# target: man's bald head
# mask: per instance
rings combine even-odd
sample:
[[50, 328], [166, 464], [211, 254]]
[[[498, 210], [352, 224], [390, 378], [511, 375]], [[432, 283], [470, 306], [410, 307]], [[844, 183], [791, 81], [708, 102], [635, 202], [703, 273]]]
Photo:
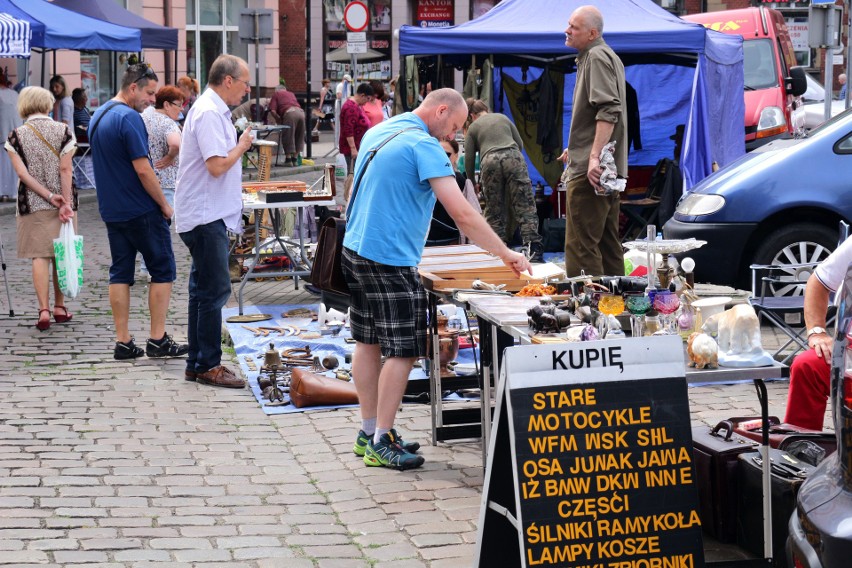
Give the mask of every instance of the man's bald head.
[[602, 13], [594, 5], [587, 5], [577, 8], [573, 13], [581, 16], [588, 27], [595, 30], [600, 34], [602, 34], [604, 25]]
[[424, 121], [431, 135], [439, 140], [444, 140], [454, 137], [456, 132], [460, 129], [466, 120], [468, 114], [467, 105], [462, 95], [453, 89], [443, 88], [430, 92], [413, 112]]
[[600, 11], [596, 7], [589, 5], [578, 7], [572, 14], [569, 19], [568, 26], [565, 31], [566, 37], [566, 45], [581, 51], [594, 41], [602, 36], [603, 28], [603, 17]]

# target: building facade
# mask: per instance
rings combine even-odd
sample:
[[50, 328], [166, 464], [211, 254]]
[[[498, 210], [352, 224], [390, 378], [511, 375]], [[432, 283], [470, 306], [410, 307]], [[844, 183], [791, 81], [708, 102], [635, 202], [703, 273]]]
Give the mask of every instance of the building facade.
[[[120, 6], [154, 23], [178, 29], [178, 51], [144, 49], [140, 54], [124, 52], [102, 51], [81, 52], [64, 50], [42, 54], [34, 52], [29, 61], [29, 84], [46, 86], [51, 75], [58, 74], [64, 77], [69, 89], [86, 86], [89, 97], [89, 107], [96, 107], [115, 95], [120, 77], [127, 65], [140, 59], [149, 63], [158, 75], [162, 84], [174, 84], [177, 78], [189, 74], [205, 84], [210, 64], [220, 53], [231, 53], [247, 59], [252, 73], [252, 84], [260, 84], [263, 94], [272, 90], [279, 82], [279, 35], [278, 0], [112, 0]], [[272, 10], [273, 30], [272, 43], [260, 45], [256, 51], [254, 44], [241, 41], [239, 37], [240, 11], [266, 9]], [[25, 61], [8, 59], [1, 62], [9, 71], [10, 79], [14, 83], [23, 79], [26, 67]]]

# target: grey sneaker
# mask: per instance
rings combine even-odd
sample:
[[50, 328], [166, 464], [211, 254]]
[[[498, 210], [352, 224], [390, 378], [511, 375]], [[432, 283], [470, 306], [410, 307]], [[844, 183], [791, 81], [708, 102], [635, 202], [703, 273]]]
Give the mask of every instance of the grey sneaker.
[[156, 340], [149, 338], [146, 345], [146, 355], [151, 358], [176, 357], [181, 357], [186, 355], [189, 350], [189, 346], [185, 344], [178, 344], [166, 333], [161, 340]]
[[132, 337], [130, 341], [125, 343], [121, 342], [116, 342], [114, 349], [114, 359], [119, 360], [125, 360], [138, 358], [145, 354], [145, 351], [137, 346]]

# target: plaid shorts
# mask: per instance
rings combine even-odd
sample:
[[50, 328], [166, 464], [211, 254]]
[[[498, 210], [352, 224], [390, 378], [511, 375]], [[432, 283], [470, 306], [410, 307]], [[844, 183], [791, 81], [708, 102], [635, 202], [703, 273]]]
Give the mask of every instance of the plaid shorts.
[[384, 265], [367, 259], [344, 247], [342, 258], [342, 266], [350, 291], [350, 323], [352, 336], [356, 341], [367, 344], [379, 344], [382, 355], [386, 357], [413, 358], [424, 357], [427, 331], [427, 299], [416, 267], [400, 267]]

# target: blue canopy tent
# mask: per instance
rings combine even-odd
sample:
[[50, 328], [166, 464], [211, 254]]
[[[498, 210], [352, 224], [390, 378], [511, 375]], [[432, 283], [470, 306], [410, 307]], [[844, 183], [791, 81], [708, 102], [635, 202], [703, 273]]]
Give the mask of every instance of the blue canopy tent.
[[108, 22], [129, 28], [138, 29], [141, 33], [141, 48], [149, 49], [178, 50], [178, 29], [167, 27], [156, 24], [121, 7], [113, 0], [53, 0], [53, 5], [106, 22]]
[[[604, 16], [604, 39], [624, 61], [627, 80], [637, 92], [643, 150], [630, 152], [630, 165], [651, 165], [661, 158], [673, 156], [674, 142], [669, 139], [680, 123], [686, 125], [680, 163], [686, 187], [690, 187], [711, 173], [714, 162], [722, 166], [744, 153], [742, 38], [709, 31], [701, 26], [677, 18], [648, 0], [599, 0], [594, 3]], [[439, 56], [442, 64], [469, 66], [472, 58], [480, 62], [487, 56], [501, 72], [494, 75], [495, 111], [509, 107], [501, 82], [508, 79], [524, 84], [537, 79], [545, 68], [562, 70], [565, 74], [563, 101], [563, 140], [567, 141], [573, 92], [575, 50], [565, 46], [564, 30], [572, 11], [588, 2], [584, 0], [504, 0], [480, 18], [450, 28], [423, 28], [402, 25], [399, 35], [400, 55]], [[544, 179], [531, 168], [533, 182]]]
[[45, 49], [96, 50], [106, 50], [138, 52], [142, 50], [141, 31], [116, 25], [67, 10], [44, 0], [0, 0], [0, 12], [7, 13], [16, 18], [29, 21], [31, 25], [37, 24], [41, 30], [33, 29], [32, 46]]

